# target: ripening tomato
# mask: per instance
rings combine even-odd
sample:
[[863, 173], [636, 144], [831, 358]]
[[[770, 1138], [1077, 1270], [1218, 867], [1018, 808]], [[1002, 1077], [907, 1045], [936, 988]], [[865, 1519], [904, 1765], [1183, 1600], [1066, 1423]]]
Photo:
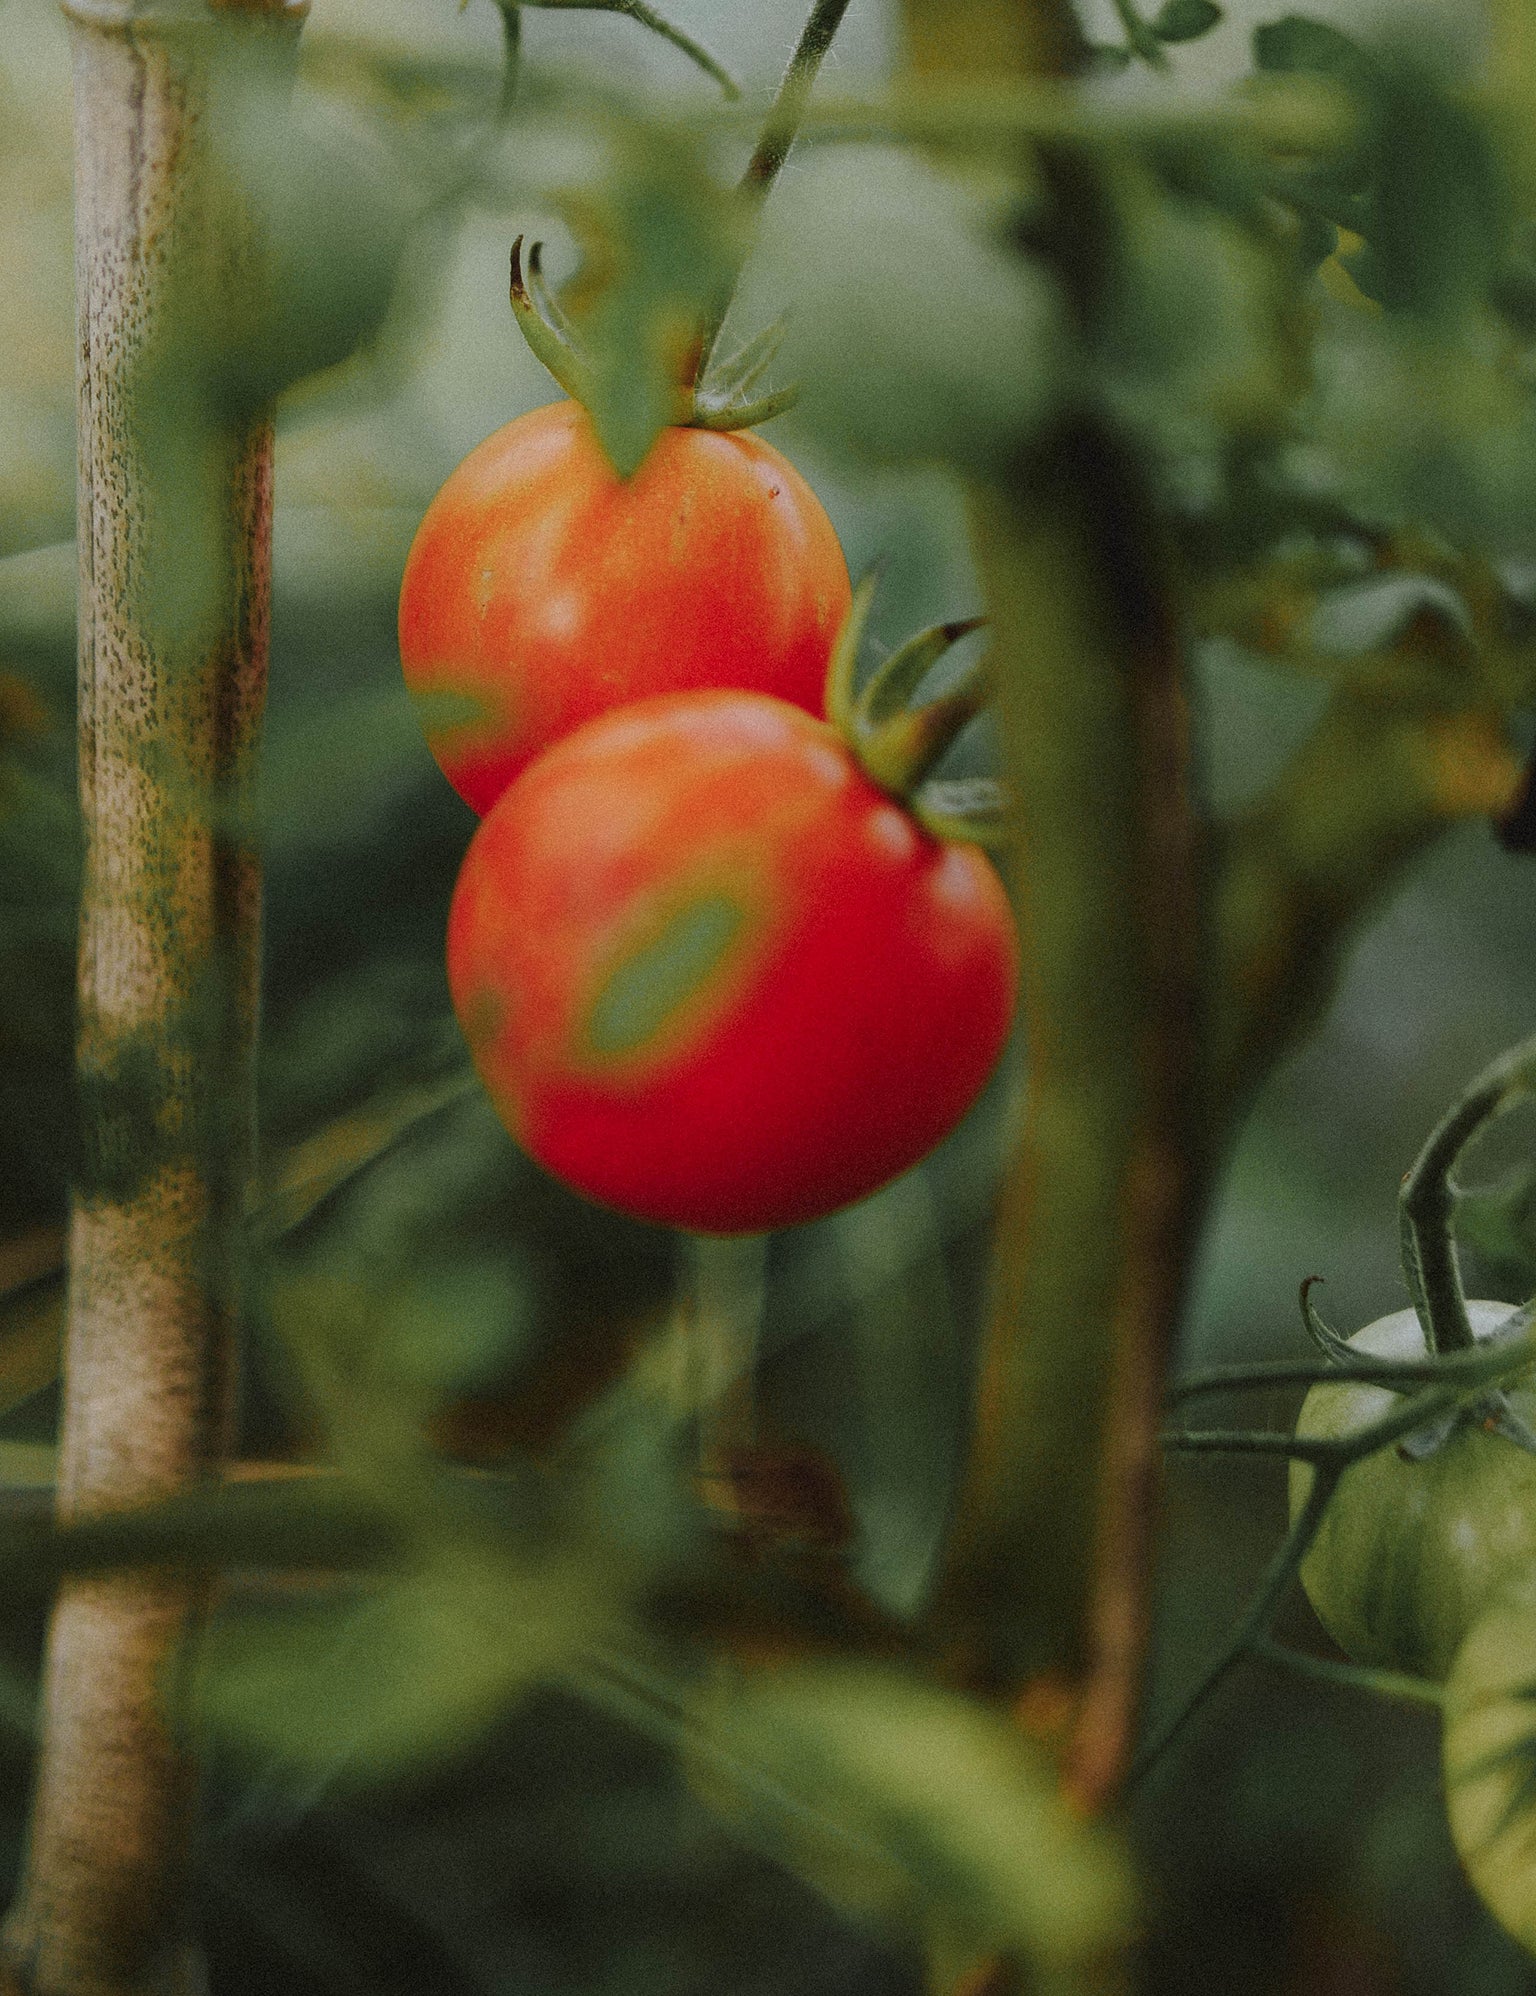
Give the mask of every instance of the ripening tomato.
[[954, 1126], [989, 1076], [1007, 1036], [1018, 974], [1013, 917], [995, 872], [977, 847], [937, 839], [867, 777], [835, 731], [789, 704], [759, 695], [719, 692], [658, 697], [589, 722], [528, 767], [484, 820], [469, 848], [453, 899], [448, 932], [448, 981], [481, 1077], [512, 1133], [545, 1168], [592, 1198], [642, 1218], [712, 1234], [761, 1231], [815, 1218], [871, 1192], [917, 1160]]
[[[1536, 1458], [1506, 1437], [1468, 1423], [1419, 1459], [1407, 1459], [1390, 1445], [1349, 1466], [1330, 1501], [1319, 1533], [1300, 1570], [1306, 1591], [1324, 1626], [1354, 1661], [1442, 1678], [1471, 1623], [1514, 1571], [1536, 1567]], [[1307, 1394], [1297, 1426], [1298, 1435], [1320, 1438], [1353, 1434], [1401, 1403], [1386, 1387], [1353, 1382], [1318, 1384]], [[1416, 1313], [1410, 1308], [1380, 1319], [1351, 1338], [1350, 1345], [1380, 1357], [1423, 1360], [1427, 1349]], [[1515, 1314], [1508, 1304], [1471, 1300], [1466, 1308], [1477, 1338], [1493, 1337]], [[1529, 1425], [1536, 1420], [1536, 1382], [1524, 1377], [1506, 1388], [1509, 1407]], [[1291, 1516], [1305, 1499], [1313, 1471], [1300, 1462], [1291, 1466]]]
[[400, 597], [399, 634], [404, 676], [413, 694], [439, 699], [453, 711], [439, 722], [426, 712], [429, 746], [456, 790], [482, 814], [534, 756], [589, 718], [644, 696], [704, 688], [740, 688], [776, 695], [820, 715], [828, 655], [851, 600], [847, 568], [832, 525], [807, 483], [782, 455], [755, 435], [669, 427], [630, 481], [621, 481], [603, 454], [585, 411], [569, 400], [538, 409], [507, 424], [471, 452], [432, 500], [408, 556]]
[[1528, 1574], [1497, 1599], [1476, 1621], [1455, 1657], [1445, 1685], [1443, 1756], [1447, 1812], [1452, 1837], [1471, 1882], [1492, 1914], [1523, 1947], [1536, 1954], [1536, 1573]]

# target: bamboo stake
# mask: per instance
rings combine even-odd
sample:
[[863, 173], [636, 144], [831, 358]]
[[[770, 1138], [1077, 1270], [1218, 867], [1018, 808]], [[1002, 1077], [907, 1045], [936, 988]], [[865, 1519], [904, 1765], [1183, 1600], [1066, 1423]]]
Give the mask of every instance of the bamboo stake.
[[[264, 694], [268, 631], [272, 432], [267, 412], [226, 414], [173, 359], [196, 350], [188, 301], [253, 297], [260, 257], [252, 225], [212, 146], [223, 66], [283, 57], [303, 12], [278, 0], [150, 8], [125, 0], [73, 0], [68, 7], [75, 75], [79, 410], [80, 762], [85, 855], [78, 984], [81, 1150], [73, 1215], [59, 1511], [70, 1519], [171, 1494], [215, 1474], [230, 1437], [236, 1273], [251, 1153], [260, 877], [241, 825]], [[166, 1705], [203, 1601], [191, 1582], [131, 1576], [68, 1581], [55, 1604], [45, 1667], [43, 1740], [23, 1883], [2, 1935], [11, 1986], [37, 1996], [155, 1996], [201, 1984], [184, 1906], [195, 1806], [195, 1770]]]

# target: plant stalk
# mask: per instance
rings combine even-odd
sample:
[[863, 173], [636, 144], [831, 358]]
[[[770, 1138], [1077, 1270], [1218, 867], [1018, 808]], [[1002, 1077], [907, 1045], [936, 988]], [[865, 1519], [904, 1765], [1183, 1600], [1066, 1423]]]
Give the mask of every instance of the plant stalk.
[[1189, 802], [1188, 738], [1179, 646], [1164, 593], [1162, 549], [1149, 523], [1135, 470], [1102, 435], [1076, 430], [1053, 441], [1011, 488], [975, 495], [972, 535], [995, 633], [994, 669], [1017, 845], [1012, 884], [1023, 944], [1028, 1073], [1024, 1124], [1001, 1206], [990, 1315], [983, 1342], [973, 1438], [937, 1614], [959, 1634], [979, 1682], [1010, 1690], [1037, 1678], [1073, 1685], [1077, 1714], [1062, 1769], [1069, 1789], [1089, 1807], [1103, 1804], [1123, 1772], [1137, 1723], [1149, 1610], [1164, 1383], [1205, 1183], [1195, 1106], [1201, 1017], [1198, 859]]
[[[739, 192], [753, 220], [760, 212], [797, 136], [815, 80], [849, 5], [849, 0], [815, 0], [742, 178]], [[701, 329], [692, 381], [703, 381], [737, 288], [734, 278]]]
[[[217, 81], [231, 62], [285, 59], [303, 10], [280, 3], [152, 11], [129, 0], [74, 0], [69, 10], [76, 92], [76, 230], [79, 349], [80, 774], [85, 856], [80, 925], [77, 1062], [81, 1136], [71, 1228], [59, 1514], [71, 1522], [193, 1489], [217, 1474], [231, 1431], [237, 1277], [252, 1146], [260, 885], [245, 809], [264, 693], [268, 630], [272, 431], [268, 414], [225, 415], [166, 359], [186, 338], [187, 273], [229, 298], [247, 293], [260, 259], [243, 201], [214, 156]], [[148, 1575], [66, 1580], [54, 1607], [45, 1660], [43, 1736], [24, 1875], [2, 1935], [6, 1976], [29, 1996], [159, 1996], [200, 1986], [186, 1900], [195, 1810], [195, 1768], [174, 1721], [176, 1688], [204, 1599], [196, 1583]]]
[[[1170, 597], [1171, 564], [1136, 462], [1092, 415], [1068, 420], [1004, 480], [972, 490], [972, 537], [994, 635], [992, 659], [1015, 838], [1012, 885], [1023, 945], [1028, 1074], [1024, 1124], [1000, 1211], [991, 1308], [981, 1348], [974, 1430], [933, 1622], [977, 1687], [1010, 1696], [1034, 1682], [1070, 1690], [1074, 1715], [1061, 1756], [1064, 1786], [1084, 1808], [1103, 1807], [1122, 1779], [1136, 1731], [1149, 1620], [1163, 1386], [1206, 1182], [1197, 1111], [1203, 1001], [1199, 948], [1201, 881], [1189, 787], [1188, 727], [1179, 629]], [[906, 0], [910, 58], [920, 73], [1010, 77], [1070, 74], [1086, 56], [1074, 11], [1060, 0]], [[1052, 197], [1059, 281], [1088, 330], [1096, 275], [1111, 244], [1091, 167], [1045, 147], [1038, 162]]]

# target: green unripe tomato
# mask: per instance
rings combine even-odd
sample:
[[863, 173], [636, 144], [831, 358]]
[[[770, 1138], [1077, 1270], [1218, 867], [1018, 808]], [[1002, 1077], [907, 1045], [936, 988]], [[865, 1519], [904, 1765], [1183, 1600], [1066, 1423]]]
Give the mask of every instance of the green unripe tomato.
[[1536, 1955], [1536, 1593], [1531, 1580], [1505, 1593], [1477, 1620], [1456, 1655], [1446, 1681], [1443, 1742], [1446, 1803], [1452, 1837], [1471, 1882], [1495, 1919], [1527, 1950]]
[[[1427, 1455], [1411, 1461], [1390, 1445], [1346, 1468], [1300, 1572], [1304, 1587], [1323, 1625], [1355, 1662], [1442, 1679], [1472, 1622], [1513, 1572], [1536, 1567], [1536, 1458], [1504, 1436], [1465, 1423]], [[1313, 1386], [1302, 1406], [1297, 1435], [1321, 1439], [1353, 1435], [1401, 1404], [1400, 1397], [1381, 1387], [1356, 1382]], [[1415, 1312], [1410, 1309], [1379, 1319], [1349, 1340], [1356, 1350], [1387, 1358], [1418, 1361], [1428, 1354]], [[1477, 1338], [1493, 1336], [1514, 1313], [1508, 1304], [1473, 1300], [1466, 1307]], [[1525, 1378], [1504, 1389], [1511, 1411], [1536, 1425], [1536, 1382]], [[1297, 1461], [1290, 1472], [1290, 1507], [1293, 1521], [1306, 1500], [1314, 1471]]]

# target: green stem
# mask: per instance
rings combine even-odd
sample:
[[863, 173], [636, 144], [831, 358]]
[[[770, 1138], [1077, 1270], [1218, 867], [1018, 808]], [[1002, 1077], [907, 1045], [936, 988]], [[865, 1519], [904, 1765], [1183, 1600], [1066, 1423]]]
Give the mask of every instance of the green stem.
[[689, 1234], [686, 1239], [688, 1262], [687, 1299], [690, 1378], [688, 1398], [697, 1420], [699, 1465], [702, 1476], [728, 1475], [733, 1457], [756, 1440], [755, 1373], [763, 1306], [767, 1235], [723, 1237]]
[[521, 67], [522, 23], [520, 0], [496, 0], [502, 24], [503, 44], [502, 78], [495, 121], [498, 132], [509, 126], [516, 99]]
[[1317, 1473], [1304, 1507], [1269, 1565], [1252, 1600], [1234, 1632], [1183, 1700], [1140, 1748], [1126, 1778], [1126, 1788], [1134, 1786], [1166, 1752], [1223, 1681], [1238, 1661], [1265, 1637], [1317, 1533], [1340, 1472]]
[[1151, 68], [1166, 69], [1169, 65], [1168, 55], [1140, 14], [1133, 0], [1113, 0], [1115, 11], [1134, 53]]
[[540, 6], [552, 11], [561, 10], [615, 13], [633, 20], [676, 48], [720, 85], [727, 100], [735, 100], [740, 94], [739, 87], [730, 73], [710, 50], [643, 0], [521, 0], [521, 4]]
[[1263, 1637], [1250, 1645], [1250, 1653], [1256, 1660], [1270, 1664], [1311, 1681], [1438, 1709], [1444, 1704], [1443, 1688], [1430, 1680], [1405, 1673], [1379, 1669], [1314, 1656]]
[[766, 200], [798, 133], [812, 88], [849, 4], [849, 0], [817, 0], [807, 21], [742, 178], [741, 189], [757, 209]]
[[1323, 1383], [1360, 1382], [1399, 1390], [1454, 1381], [1470, 1384], [1502, 1378], [1508, 1370], [1508, 1354], [1479, 1345], [1475, 1351], [1452, 1354], [1435, 1360], [1407, 1361], [1376, 1360], [1354, 1348], [1349, 1363], [1327, 1360], [1284, 1360], [1213, 1368], [1177, 1382], [1169, 1394], [1172, 1403], [1208, 1394]]
[[1163, 1380], [1204, 1182], [1193, 1086], [1199, 1049], [1198, 876], [1189, 797], [1181, 652], [1165, 592], [1166, 565], [1133, 465], [1099, 430], [1081, 426], [1052, 440], [1009, 488], [976, 495], [972, 535], [985, 590], [1014, 837], [1013, 889], [1021, 934], [1029, 1062], [1024, 1126], [1000, 1213], [993, 1298], [981, 1354], [975, 1428], [936, 1615], [975, 1662], [978, 1681], [996, 1686], [1054, 1673], [1084, 1686], [1067, 1776], [1081, 1799], [1097, 1802], [1114, 1784], [1133, 1730], [1147, 1622]]
[[[816, 0], [769, 111], [739, 186], [750, 220], [759, 215], [797, 135], [815, 79], [846, 12], [850, 0]], [[739, 282], [739, 268], [701, 328], [692, 381], [703, 381]]]
[[610, 10], [622, 13], [653, 32], [684, 54], [721, 86], [724, 96], [732, 102], [740, 96], [739, 87], [731, 74], [709, 49], [641, 0], [610, 0]]
[[1536, 1037], [1504, 1054], [1484, 1071], [1435, 1128], [1403, 1182], [1400, 1198], [1403, 1269], [1431, 1351], [1469, 1352], [1476, 1346], [1460, 1277], [1454, 1233], [1455, 1189], [1450, 1176], [1461, 1153], [1486, 1124], [1536, 1091]]

